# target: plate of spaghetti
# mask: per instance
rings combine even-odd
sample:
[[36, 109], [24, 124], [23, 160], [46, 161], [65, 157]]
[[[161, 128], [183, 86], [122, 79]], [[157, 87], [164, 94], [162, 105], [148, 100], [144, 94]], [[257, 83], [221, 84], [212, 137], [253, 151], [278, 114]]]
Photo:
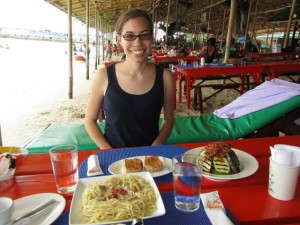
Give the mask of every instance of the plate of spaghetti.
[[94, 225], [121, 223], [129, 222], [137, 218], [147, 219], [164, 215], [166, 212], [161, 196], [151, 174], [148, 172], [139, 172], [139, 173], [120, 175], [111, 175], [107, 176], [83, 178], [79, 180], [74, 193], [71, 205], [69, 221], [70, 225], [79, 225], [83, 224]]

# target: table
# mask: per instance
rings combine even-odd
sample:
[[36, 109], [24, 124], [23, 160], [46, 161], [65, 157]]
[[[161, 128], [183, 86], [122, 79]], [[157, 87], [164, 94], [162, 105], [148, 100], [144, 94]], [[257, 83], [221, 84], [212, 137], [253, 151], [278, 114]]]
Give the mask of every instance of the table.
[[261, 61], [265, 59], [266, 58], [271, 58], [278, 57], [282, 59], [295, 59], [299, 57], [299, 53], [297, 52], [282, 52], [278, 53], [251, 53], [250, 55], [251, 61]]
[[188, 62], [188, 63], [192, 63], [193, 61], [197, 60], [197, 57], [199, 56], [154, 56], [153, 60], [155, 64], [158, 64], [162, 62], [163, 61], [176, 61], [177, 63], [178, 59], [181, 59]]
[[106, 67], [111, 65], [114, 64], [121, 62], [123, 61], [106, 61], [102, 63], [104, 64], [103, 65]]
[[[189, 65], [185, 66], [177, 65], [174, 66], [178, 74], [180, 74], [184, 79], [186, 83], [186, 91], [187, 101], [186, 99], [187, 108], [190, 108], [190, 102], [192, 86], [195, 81], [200, 78], [211, 77], [216, 77], [216, 79], [220, 79], [220, 75], [225, 77], [231, 75], [236, 75], [240, 78], [241, 82], [240, 88], [240, 92], [244, 92], [243, 91], [245, 80], [247, 75], [251, 75], [255, 83], [261, 83], [261, 75], [264, 71], [265, 67], [263, 65], [257, 64], [251, 65], [237, 66], [229, 64], [221, 66], [216, 64], [217, 65], [204, 65], [206, 66], [196, 68], [189, 64]], [[179, 102], [181, 102], [182, 91], [181, 84], [179, 86]]]
[[[273, 198], [267, 193], [268, 185], [268, 172], [270, 152], [269, 147], [275, 144], [286, 144], [300, 146], [300, 134], [293, 136], [276, 137], [236, 140], [231, 140], [225, 141], [231, 144], [233, 148], [242, 150], [254, 156], [259, 161], [259, 168], [257, 172], [251, 176], [239, 180], [235, 180], [224, 182], [219, 182], [213, 181], [203, 178], [202, 193], [218, 190], [221, 198], [224, 204], [242, 224], [293, 224], [300, 223], [300, 179], [299, 179], [295, 198], [290, 201], [280, 201]], [[13, 180], [12, 186], [5, 190], [0, 192], [1, 197], [5, 196], [15, 199], [34, 194], [48, 192], [56, 193], [56, 189], [50, 162], [49, 154], [32, 154], [25, 156], [18, 156], [16, 176]], [[173, 192], [172, 182], [161, 182], [156, 184], [161, 192]], [[98, 150], [85, 150], [79, 152], [79, 162], [82, 163], [86, 157], [100, 151]], [[190, 149], [201, 146], [205, 146], [208, 142], [194, 143], [178, 144], [178, 146]], [[70, 207], [72, 195], [65, 196], [67, 202], [66, 209]], [[111, 150], [118, 154], [116, 150]]]

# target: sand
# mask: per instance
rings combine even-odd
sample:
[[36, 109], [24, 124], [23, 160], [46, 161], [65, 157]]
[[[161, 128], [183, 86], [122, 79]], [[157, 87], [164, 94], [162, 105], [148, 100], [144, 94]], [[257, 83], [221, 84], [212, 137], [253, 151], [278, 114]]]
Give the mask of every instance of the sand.
[[[9, 124], [2, 124], [2, 141], [4, 146], [23, 146], [39, 135], [45, 129], [52, 124], [66, 124], [84, 121], [85, 110], [91, 84], [96, 72], [92, 63], [90, 69], [90, 79], [88, 80], [81, 81], [79, 85], [74, 88], [74, 94], [73, 99], [64, 98], [60, 98], [42, 107], [36, 107], [36, 110], [25, 108], [14, 108], [14, 113], [23, 115], [22, 117], [9, 122]], [[214, 109], [220, 108], [234, 100], [239, 94], [233, 90], [224, 90], [219, 94], [204, 103], [204, 113], [209, 113], [214, 111]], [[175, 116], [191, 116], [200, 115], [199, 111], [192, 108], [187, 110], [186, 105], [185, 98], [183, 98], [183, 102], [176, 105]], [[204, 90], [204, 97], [213, 92], [212, 89], [208, 88]], [[57, 88], [65, 89], [68, 87], [68, 83], [66, 82]], [[82, 71], [76, 76], [85, 77], [85, 71]], [[30, 99], [32, 94], [24, 92], [26, 98]], [[39, 88], [39, 85], [35, 85], [35, 88]], [[113, 60], [119, 59], [114, 56]], [[30, 112], [25, 111], [30, 109]]]

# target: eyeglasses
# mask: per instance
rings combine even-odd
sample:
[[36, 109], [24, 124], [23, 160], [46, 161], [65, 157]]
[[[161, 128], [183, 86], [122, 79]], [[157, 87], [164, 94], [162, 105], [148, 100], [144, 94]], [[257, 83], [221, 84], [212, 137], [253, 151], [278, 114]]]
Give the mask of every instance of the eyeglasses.
[[136, 35], [132, 34], [128, 34], [120, 35], [125, 39], [123, 40], [129, 41], [133, 41], [137, 39], [135, 38], [139, 37], [140, 40], [150, 40], [152, 38], [152, 34], [150, 33], [145, 33], [144, 34]]

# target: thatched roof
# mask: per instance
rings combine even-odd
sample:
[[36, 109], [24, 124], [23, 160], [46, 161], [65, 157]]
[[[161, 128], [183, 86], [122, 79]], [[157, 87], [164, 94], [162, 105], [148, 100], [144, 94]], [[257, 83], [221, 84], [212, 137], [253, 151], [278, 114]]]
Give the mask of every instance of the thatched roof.
[[[226, 34], [229, 17], [230, 0], [171, 0], [170, 14], [169, 23], [174, 22], [182, 22], [186, 24], [182, 29], [191, 33], [202, 31], [206, 31], [209, 24], [209, 28], [212, 33], [220, 33], [223, 28], [223, 21], [225, 21], [224, 25]], [[103, 21], [110, 26], [113, 31], [114, 29], [114, 25], [117, 19], [122, 12], [131, 8], [140, 8], [146, 10], [150, 15], [154, 15], [155, 21], [159, 21], [163, 26], [166, 22], [169, 0], [90, 0], [90, 27], [95, 27], [96, 7]], [[286, 9], [292, 5], [292, 0], [252, 0], [252, 5], [250, 17], [249, 32], [265, 33], [274, 29], [274, 31], [285, 31], [287, 26], [287, 21], [272, 23], [268, 21], [281, 10]], [[86, 24], [86, 0], [72, 0], [72, 15], [76, 18]], [[44, 0], [67, 13], [68, 5], [68, 0]], [[238, 1], [250, 5], [251, 0], [236, 0]], [[296, 4], [300, 4], [300, 0], [296, 0]]]

